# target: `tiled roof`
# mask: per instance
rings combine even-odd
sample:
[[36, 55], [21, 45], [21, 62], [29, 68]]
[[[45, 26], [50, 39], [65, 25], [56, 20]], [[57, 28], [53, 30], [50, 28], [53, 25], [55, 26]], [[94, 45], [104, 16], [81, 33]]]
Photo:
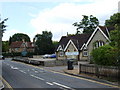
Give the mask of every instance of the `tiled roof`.
[[26, 45], [26, 47], [31, 48], [33, 48], [32, 42], [27, 42], [19, 41], [15, 41], [17, 42], [12, 42], [10, 46], [10, 48], [18, 48], [23, 47], [25, 46], [21, 44], [24, 44]]
[[[115, 29], [114, 27], [110, 27], [100, 26], [98, 27], [105, 33], [108, 38], [109, 36], [108, 32], [111, 33], [109, 32]], [[107, 30], [108, 30], [108, 31], [107, 32]]]
[[79, 50], [85, 42], [86, 43], [91, 35], [92, 34], [78, 34], [78, 35], [64, 36], [63, 36], [59, 42], [59, 45], [61, 45], [63, 49], [65, 48], [69, 40], [72, 40], [75, 45]]
[[[73, 40], [72, 41], [77, 48], [78, 49], [80, 49], [85, 42], [85, 45], [92, 34], [79, 34], [77, 35], [63, 36], [62, 37], [59, 42], [59, 45], [57, 46], [61, 45], [63, 49], [65, 48], [69, 40]], [[108, 33], [112, 30], [114, 30], [114, 27], [107, 27], [107, 28], [104, 26], [99, 26], [99, 28], [103, 31], [105, 35], [109, 38], [109, 34]], [[57, 50], [57, 49], [56, 48], [56, 50]]]

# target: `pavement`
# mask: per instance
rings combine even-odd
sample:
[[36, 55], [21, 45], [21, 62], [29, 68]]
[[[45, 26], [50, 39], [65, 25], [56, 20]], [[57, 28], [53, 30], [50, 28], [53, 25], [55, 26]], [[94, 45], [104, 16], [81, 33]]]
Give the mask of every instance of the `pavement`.
[[0, 60], [0, 90], [5, 87], [4, 86], [4, 85], [2, 81], [2, 60]]
[[[67, 66], [59, 66], [49, 67], [45, 67], [43, 66], [42, 68], [54, 71], [63, 73], [68, 72], [70, 71], [68, 70], [67, 71]], [[74, 70], [70, 70], [71, 71], [72, 71], [76, 73], [78, 72], [75, 70], [78, 70], [78, 65], [74, 65]], [[41, 67], [41, 66], [40, 65], [40, 67]]]
[[[71, 76], [67, 74], [65, 74], [65, 70], [69, 71], [73, 71], [71, 70], [67, 70], [67, 66], [63, 66], [49, 67], [44, 67], [24, 64], [22, 63], [8, 60], [4, 60], [6, 61], [3, 61], [2, 69], [3, 67], [2, 74], [3, 78], [6, 80], [13, 89], [16, 88], [48, 88], [55, 88], [67, 90], [72, 90], [78, 88], [98, 88], [97, 90], [99, 90], [99, 88], [112, 88], [116, 88], [117, 86], [104, 83], [97, 82], [97, 81], [79, 77]], [[74, 65], [74, 70], [77, 70], [77, 65]], [[85, 89], [81, 89], [83, 90]]]
[[113, 85], [117, 85], [118, 87], [118, 83], [116, 82], [112, 82], [102, 79], [96, 77], [96, 76], [84, 74], [83, 73], [79, 74], [79, 69], [78, 65], [74, 65], [74, 69], [73, 70], [69, 70], [68, 71], [67, 66], [61, 66], [47, 67], [42, 67], [42, 68], [50, 70], [57, 72], [68, 74], [70, 75], [79, 77], [93, 80], [98, 81], [104, 83], [110, 84]]
[[104, 83], [110, 84], [113, 85], [118, 85], [116, 82], [112, 83], [114, 82], [109, 82], [109, 81], [98, 78], [95, 76], [84, 74], [80, 73], [82, 74], [79, 74], [79, 69], [78, 65], [74, 65], [73, 64], [74, 68], [73, 70], [69, 70], [68, 71], [67, 66], [56, 66], [52, 67], [38, 66], [44, 69], [53, 71], [63, 73], [70, 75], [72, 75], [78, 77], [87, 79], [97, 81]]

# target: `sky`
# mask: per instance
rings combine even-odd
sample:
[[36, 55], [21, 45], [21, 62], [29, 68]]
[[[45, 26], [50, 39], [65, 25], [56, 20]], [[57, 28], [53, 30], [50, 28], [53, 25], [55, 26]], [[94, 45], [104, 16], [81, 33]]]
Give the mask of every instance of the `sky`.
[[0, 0], [0, 10], [1, 18], [2, 20], [6, 18], [8, 18], [8, 21], [5, 23], [7, 26], [5, 33], [3, 35], [3, 41], [9, 40], [10, 36], [14, 35], [16, 33], [23, 33], [28, 35], [31, 39], [32, 42], [34, 37], [37, 34], [41, 34], [43, 30], [44, 31], [51, 31], [53, 35], [52, 41], [59, 41], [61, 37], [62, 36], [66, 36], [68, 31], [69, 34], [75, 34], [76, 32], [76, 26], [75, 28], [72, 24], [75, 22], [80, 22], [82, 18], [82, 15], [88, 15], [86, 16], [92, 15], [98, 18], [100, 25], [104, 25], [105, 21], [105, 20], [109, 19], [111, 15], [118, 12], [118, 4], [119, 0]]

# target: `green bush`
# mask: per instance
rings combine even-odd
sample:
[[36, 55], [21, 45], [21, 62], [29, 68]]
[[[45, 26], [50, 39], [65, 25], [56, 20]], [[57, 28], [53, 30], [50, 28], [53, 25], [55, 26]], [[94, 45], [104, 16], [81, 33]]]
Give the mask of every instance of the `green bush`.
[[11, 57], [13, 55], [10, 53], [3, 53], [1, 54], [5, 57]]
[[[12, 53], [3, 53], [1, 54], [5, 57], [11, 57], [22, 56], [21, 52], [14, 52]], [[28, 52], [26, 57], [33, 57], [34, 53], [32, 52]]]
[[117, 49], [109, 45], [105, 45], [103, 46], [93, 50], [91, 54], [92, 56], [92, 60], [95, 64], [109, 66], [116, 66], [117, 65], [117, 61], [116, 57], [117, 53]]
[[3, 56], [8, 57], [10, 57], [21, 56], [21, 53], [19, 52], [16, 52], [12, 53], [3, 53]]

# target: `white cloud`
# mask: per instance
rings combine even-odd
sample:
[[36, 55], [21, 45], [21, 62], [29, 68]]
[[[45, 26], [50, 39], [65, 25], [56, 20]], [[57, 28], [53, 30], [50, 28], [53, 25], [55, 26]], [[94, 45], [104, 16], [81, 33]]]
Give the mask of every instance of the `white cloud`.
[[90, 1], [91, 2], [92, 1], [96, 1], [94, 0], [0, 0], [0, 2], [77, 2]]
[[31, 41], [32, 42], [35, 34], [37, 33], [33, 33], [27, 32], [29, 33], [23, 32], [19, 31], [21, 30], [14, 29], [10, 29], [12, 30], [7, 30], [3, 33], [3, 37], [2, 40], [5, 41], [9, 40], [10, 36], [12, 36], [16, 33], [22, 33], [26, 34], [30, 37]]
[[3, 34], [3, 38], [1, 38], [5, 41], [8, 40], [10, 39], [8, 38], [16, 33], [20, 32], [21, 31], [14, 29], [10, 29], [12, 30], [6, 30]]
[[119, 0], [118, 7], [118, 11], [120, 14], [120, 2]]
[[69, 3], [62, 3], [55, 7], [51, 9], [48, 8], [43, 10], [44, 11], [40, 11], [39, 15], [35, 18], [31, 20], [31, 25], [36, 29], [35, 33], [40, 33], [45, 30], [51, 31], [52, 32], [54, 37], [53, 36], [53, 40], [59, 40], [62, 35], [66, 35], [68, 33], [66, 32], [73, 34], [71, 33], [75, 33], [76, 31], [74, 26], [71, 25], [75, 22], [76, 22], [80, 21], [82, 19], [82, 15], [91, 15], [95, 16], [100, 20], [100, 24], [102, 24], [103, 25], [105, 20], [109, 18], [110, 16], [111, 15], [112, 15], [117, 12], [118, 2], [118, 0], [98, 0], [97, 2], [94, 0], [87, 0], [93, 2], [91, 3], [83, 4]]
[[30, 13], [27, 14], [32, 17], [36, 17], [36, 14]]
[[[15, 33], [24, 33], [24, 34], [27, 34], [28, 36], [30, 36], [32, 42], [34, 36], [33, 36], [33, 33], [26, 33], [26, 32], [21, 32], [20, 30], [17, 30], [17, 29], [11, 29], [11, 30], [7, 30], [3, 33], [3, 38], [2, 39], [3, 41], [6, 41], [9, 40], [10, 36], [13, 36]], [[35, 35], [35, 34], [34, 35]]]

